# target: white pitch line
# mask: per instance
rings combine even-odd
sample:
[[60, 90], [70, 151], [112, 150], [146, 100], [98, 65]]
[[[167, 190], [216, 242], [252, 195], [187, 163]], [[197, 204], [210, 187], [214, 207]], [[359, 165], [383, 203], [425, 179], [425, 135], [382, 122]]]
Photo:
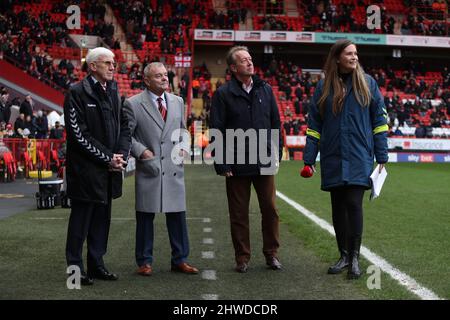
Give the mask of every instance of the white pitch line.
[[212, 238], [203, 238], [202, 242], [204, 243], [202, 244], [214, 244], [214, 239]]
[[218, 295], [216, 294], [202, 294], [201, 297], [204, 300], [218, 300]]
[[208, 280], [215, 280], [217, 279], [216, 275], [216, 271], [214, 270], [203, 270], [201, 275], [203, 279]]
[[214, 251], [202, 251], [201, 254], [202, 255], [202, 259], [213, 259], [215, 258], [215, 254]]
[[[33, 217], [32, 220], [59, 220], [66, 219], [68, 218], [60, 217]], [[135, 220], [134, 216], [133, 218], [123, 217], [118, 217], [116, 218], [111, 218], [111, 220], [122, 221], [133, 221]], [[203, 220], [204, 223], [205, 221], [205, 219], [209, 219], [208, 223], [211, 220], [208, 218], [189, 217], [188, 216], [187, 220]], [[207, 230], [213, 229], [210, 229], [212, 228], [204, 228], [204, 232], [212, 232]]]
[[[202, 273], [202, 278], [206, 280], [216, 280], [216, 271], [214, 270], [204, 270]], [[214, 251], [202, 251], [202, 258], [205, 259], [215, 259], [215, 255]], [[219, 296], [216, 294], [202, 294], [201, 297], [204, 300], [218, 300]], [[211, 238], [203, 238], [203, 244], [213, 244], [215, 239]], [[211, 218], [203, 218], [202, 221], [204, 223], [209, 223], [211, 222]], [[212, 228], [203, 228], [203, 232], [208, 233], [212, 232]]]
[[[33, 217], [30, 219], [35, 220], [59, 220], [66, 219], [68, 218], [60, 217]], [[136, 219], [133, 217], [129, 217], [131, 218], [125, 217], [118, 217], [114, 218], [111, 218], [111, 220], [122, 221], [133, 221]], [[189, 218], [185, 218], [188, 220], [199, 220], [204, 218], [199, 218], [191, 217]]]
[[[368, 261], [377, 266], [383, 271], [388, 274], [408, 290], [424, 300], [441, 300], [441, 298], [429, 289], [421, 285], [414, 279], [393, 266], [384, 259], [373, 252], [365, 246], [361, 246], [360, 252]], [[276, 195], [305, 216], [317, 224], [318, 226], [327, 231], [334, 236], [335, 234], [333, 227], [326, 221], [318, 217], [313, 213], [293, 200], [289, 198], [279, 191], [276, 191]]]
[[[63, 217], [32, 217], [31, 220], [66, 220], [69, 218]], [[135, 218], [121, 218], [117, 217], [119, 218], [111, 218], [111, 220], [120, 221], [128, 221], [135, 220]]]

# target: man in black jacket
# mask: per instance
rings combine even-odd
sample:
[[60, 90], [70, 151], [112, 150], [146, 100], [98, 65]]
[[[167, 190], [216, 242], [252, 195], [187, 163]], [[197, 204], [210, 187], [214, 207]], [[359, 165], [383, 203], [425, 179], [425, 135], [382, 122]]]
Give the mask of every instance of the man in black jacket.
[[[81, 284], [86, 285], [93, 284], [93, 278], [108, 280], [118, 280], [117, 276], [106, 269], [104, 264], [103, 257], [107, 250], [107, 243], [111, 217], [111, 200], [121, 196], [123, 175], [131, 144], [131, 138], [126, 117], [122, 110], [117, 84], [113, 79], [115, 68], [114, 55], [110, 50], [100, 47], [90, 51], [86, 58], [89, 74], [86, 78], [72, 87], [66, 95], [64, 106], [64, 113], [67, 132], [67, 159], [66, 164], [67, 194], [70, 199], [72, 208], [69, 222], [66, 249], [66, 259], [69, 266], [74, 265], [79, 266], [81, 273]], [[82, 256], [83, 243], [87, 237], [87, 275], [84, 271]]]
[[33, 116], [33, 112], [34, 102], [32, 99], [31, 94], [27, 94], [27, 95], [25, 98], [25, 99], [20, 106], [20, 113], [22, 113], [26, 116], [25, 117], [29, 116], [31, 117]]
[[10, 118], [11, 112], [11, 105], [8, 101], [9, 97], [9, 93], [6, 89], [2, 88], [0, 92], [0, 122], [3, 121], [8, 124]]
[[58, 140], [63, 138], [64, 134], [64, 128], [62, 127], [61, 126], [59, 121], [57, 121], [56, 120], [55, 125], [50, 131], [49, 139], [56, 139]]
[[[236, 271], [242, 273], [247, 272], [249, 260], [251, 255], [249, 233], [249, 203], [252, 183], [257, 194], [262, 215], [263, 250], [268, 267], [274, 270], [278, 270], [282, 268], [277, 256], [279, 245], [279, 219], [275, 203], [275, 192], [274, 175], [278, 168], [282, 148], [279, 112], [272, 89], [267, 83], [254, 76], [254, 68], [252, 60], [247, 48], [239, 46], [230, 49], [227, 56], [227, 63], [233, 75], [231, 80], [219, 88], [213, 96], [211, 112], [211, 131], [218, 130], [224, 138], [223, 159], [215, 153], [214, 160], [217, 174], [226, 177], [226, 182], [232, 239], [235, 251]], [[227, 136], [230, 130], [234, 133], [234, 137]], [[239, 132], [245, 132], [244, 136], [249, 135], [242, 139]], [[232, 140], [241, 140], [235, 145]]]

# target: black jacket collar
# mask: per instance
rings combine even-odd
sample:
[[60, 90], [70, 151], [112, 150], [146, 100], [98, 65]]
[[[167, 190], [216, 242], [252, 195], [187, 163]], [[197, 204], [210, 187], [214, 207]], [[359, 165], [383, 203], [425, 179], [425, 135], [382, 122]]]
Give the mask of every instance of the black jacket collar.
[[[117, 82], [113, 80], [109, 81], [106, 81], [106, 88], [107, 92], [114, 91], [118, 90], [117, 89]], [[88, 75], [84, 80], [87, 80], [88, 84], [89, 84], [92, 86], [96, 85], [100, 85], [98, 81], [94, 81], [92, 75]], [[92, 92], [92, 87], [91, 89], [91, 94]]]
[[[100, 101], [99, 100], [96, 94], [93, 90], [94, 81], [92, 80], [90, 75], [88, 75], [82, 80], [82, 84], [83, 88], [88, 95], [92, 98], [98, 101]], [[107, 94], [114, 95], [112, 94], [117, 94], [117, 84], [114, 80], [112, 81], [107, 81]]]
[[[231, 78], [230, 83], [230, 89], [233, 94], [238, 95], [247, 96], [247, 94], [242, 87], [242, 82], [240, 81], [233, 75]], [[257, 89], [263, 86], [266, 82], [255, 75], [252, 76], [253, 82], [253, 86], [252, 90]]]

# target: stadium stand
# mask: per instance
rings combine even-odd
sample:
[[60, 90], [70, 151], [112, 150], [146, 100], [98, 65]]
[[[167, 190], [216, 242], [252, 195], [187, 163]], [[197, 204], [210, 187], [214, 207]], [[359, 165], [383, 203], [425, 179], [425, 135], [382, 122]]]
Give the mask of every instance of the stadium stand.
[[[75, 45], [70, 35], [90, 35], [99, 37], [102, 44], [111, 48], [115, 53], [118, 66], [116, 77], [123, 98], [136, 94], [143, 88], [142, 78], [143, 70], [150, 61], [162, 61], [168, 65], [171, 79], [171, 90], [183, 96], [188, 105], [189, 124], [196, 120], [201, 120], [207, 123], [212, 95], [219, 85], [230, 78], [229, 74], [211, 76], [206, 63], [200, 64], [187, 71], [182, 68], [174, 68], [177, 56], [189, 55], [194, 51], [193, 29], [270, 30], [349, 32], [437, 36], [448, 36], [448, 4], [443, 0], [431, 1], [414, 0], [394, 1], [349, 0], [321, 1], [258, 1], [242, 0], [214, 1], [210, 0], [134, 1], [117, 0], [78, 2], [82, 10], [81, 29], [69, 30], [64, 26], [67, 18], [66, 9], [72, 2], [65, 0], [38, 0], [30, 2], [19, 0], [13, 0], [0, 3], [0, 58], [20, 68], [54, 89], [63, 92], [86, 75], [80, 62], [87, 52]], [[426, 70], [421, 59], [411, 59], [405, 67], [392, 69], [388, 66], [370, 66], [365, 70], [377, 80], [386, 103], [392, 136], [402, 135], [412, 137], [425, 130], [425, 137], [450, 137], [450, 77], [447, 65], [441, 70]], [[275, 93], [285, 134], [290, 135], [304, 135], [306, 130], [307, 112], [315, 86], [320, 78], [320, 72], [314, 73], [302, 70], [307, 66], [289, 60], [282, 55], [257, 70], [258, 75], [272, 85]], [[370, 3], [381, 6], [381, 30], [368, 30], [365, 23], [365, 9]], [[8, 126], [8, 121], [2, 121], [0, 133], [3, 137], [18, 137], [17, 133]], [[59, 163], [54, 152], [58, 148], [48, 148], [43, 154], [48, 165], [51, 159]], [[29, 167], [29, 155], [13, 152], [13, 158]], [[32, 129], [30, 138], [37, 133]], [[36, 122], [36, 117], [32, 117], [31, 122]]]

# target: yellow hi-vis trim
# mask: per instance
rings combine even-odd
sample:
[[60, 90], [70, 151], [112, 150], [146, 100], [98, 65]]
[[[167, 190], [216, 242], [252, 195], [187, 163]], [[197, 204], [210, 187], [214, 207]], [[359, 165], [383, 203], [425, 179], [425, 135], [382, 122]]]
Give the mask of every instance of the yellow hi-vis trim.
[[387, 124], [381, 126], [379, 126], [374, 129], [373, 132], [374, 135], [379, 133], [382, 132], [388, 131], [389, 128]]
[[320, 136], [321, 136], [319, 132], [318, 134], [318, 132], [308, 128], [306, 134], [316, 138], [319, 140], [320, 140]]

